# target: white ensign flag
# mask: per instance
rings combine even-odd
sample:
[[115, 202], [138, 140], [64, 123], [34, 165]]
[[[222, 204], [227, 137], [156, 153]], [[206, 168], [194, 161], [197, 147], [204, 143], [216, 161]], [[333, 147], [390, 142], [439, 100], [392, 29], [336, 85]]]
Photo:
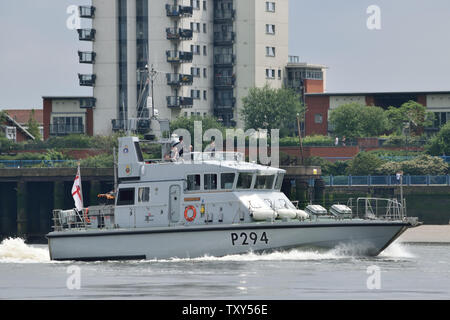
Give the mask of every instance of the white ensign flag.
[[83, 200], [81, 188], [81, 184], [80, 167], [78, 166], [77, 172], [72, 189], [72, 195], [74, 199], [76, 209], [80, 212], [83, 208]]

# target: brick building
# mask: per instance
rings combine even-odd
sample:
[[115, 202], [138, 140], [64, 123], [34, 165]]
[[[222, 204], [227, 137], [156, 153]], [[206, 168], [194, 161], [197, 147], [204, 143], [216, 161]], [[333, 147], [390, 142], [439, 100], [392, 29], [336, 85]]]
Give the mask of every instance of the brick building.
[[438, 91], [434, 92], [430, 91], [428, 92], [377, 92], [355, 93], [318, 93], [306, 92], [305, 97], [305, 102], [307, 109], [305, 120], [305, 135], [312, 135], [316, 134], [323, 135], [328, 135], [331, 131], [328, 122], [330, 111], [344, 104], [355, 103], [371, 106], [377, 106], [386, 109], [391, 106], [399, 108], [402, 104], [411, 100], [419, 103], [427, 107], [428, 111], [435, 113], [435, 119], [434, 127], [429, 129], [437, 131], [440, 126], [450, 120], [450, 91]]
[[60, 136], [72, 134], [82, 134], [93, 135], [93, 109], [95, 105], [95, 100], [91, 97], [43, 97], [43, 136], [45, 140], [52, 136]]

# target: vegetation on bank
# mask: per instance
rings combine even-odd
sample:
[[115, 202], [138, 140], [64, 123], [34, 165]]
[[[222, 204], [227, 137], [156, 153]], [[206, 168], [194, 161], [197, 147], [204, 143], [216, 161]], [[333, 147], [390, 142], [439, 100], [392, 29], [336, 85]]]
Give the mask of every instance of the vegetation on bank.
[[343, 175], [353, 175], [357, 176], [372, 175], [393, 175], [400, 171], [407, 175], [443, 175], [450, 174], [449, 168], [449, 164], [445, 162], [442, 158], [423, 154], [418, 156], [414, 159], [401, 161], [391, 161], [380, 158], [375, 152], [361, 152], [351, 160], [331, 162], [320, 157], [311, 157], [306, 159], [306, 164], [321, 166], [323, 175], [332, 175], [336, 176]]

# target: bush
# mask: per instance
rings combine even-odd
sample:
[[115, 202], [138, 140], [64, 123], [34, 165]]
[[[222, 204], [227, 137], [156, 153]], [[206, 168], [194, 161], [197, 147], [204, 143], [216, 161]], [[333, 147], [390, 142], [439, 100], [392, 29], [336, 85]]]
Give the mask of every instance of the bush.
[[390, 147], [409, 147], [407, 146], [414, 147], [412, 146], [417, 147], [423, 146], [426, 140], [425, 136], [416, 136], [394, 135], [390, 135], [389, 137], [388, 135], [386, 140], [383, 144], [383, 146]]
[[113, 154], [101, 154], [99, 155], [81, 160], [80, 165], [81, 167], [90, 168], [113, 168], [114, 166]]
[[322, 175], [334, 175], [332, 176], [346, 175], [349, 164], [350, 161], [340, 161], [332, 162], [320, 157], [314, 156], [305, 159], [305, 165], [317, 166], [321, 166]]
[[[302, 139], [302, 142], [303, 146], [333, 146], [334, 144], [334, 140], [332, 137], [319, 135], [314, 135], [310, 136], [307, 136]], [[299, 138], [297, 137], [284, 137], [279, 139], [279, 145], [282, 146], [298, 146], [300, 145]]]
[[414, 159], [401, 162], [395, 162], [391, 161], [383, 164], [377, 168], [376, 173], [382, 175], [392, 175], [399, 171], [403, 171], [404, 174], [415, 175], [446, 175], [449, 171], [449, 166], [444, 160], [439, 157], [434, 157], [427, 155], [422, 155]]

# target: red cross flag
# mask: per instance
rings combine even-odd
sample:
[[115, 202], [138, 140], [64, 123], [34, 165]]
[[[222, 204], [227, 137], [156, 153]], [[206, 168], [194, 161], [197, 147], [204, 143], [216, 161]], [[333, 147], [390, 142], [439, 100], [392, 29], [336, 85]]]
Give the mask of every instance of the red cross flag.
[[81, 186], [81, 182], [80, 167], [78, 166], [77, 172], [72, 189], [72, 195], [74, 199], [76, 209], [79, 211], [82, 211], [83, 207], [83, 200]]

